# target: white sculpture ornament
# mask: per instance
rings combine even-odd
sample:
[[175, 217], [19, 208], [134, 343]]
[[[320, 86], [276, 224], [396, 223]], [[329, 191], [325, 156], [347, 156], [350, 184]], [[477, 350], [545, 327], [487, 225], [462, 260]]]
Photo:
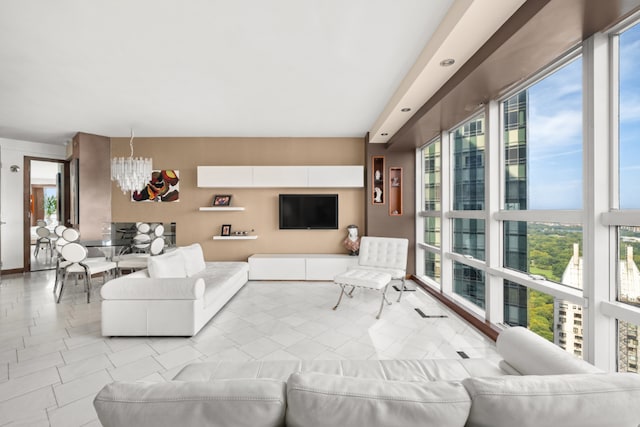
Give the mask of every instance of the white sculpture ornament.
[[375, 187], [374, 190], [374, 202], [378, 203], [382, 203], [382, 191], [379, 187]]

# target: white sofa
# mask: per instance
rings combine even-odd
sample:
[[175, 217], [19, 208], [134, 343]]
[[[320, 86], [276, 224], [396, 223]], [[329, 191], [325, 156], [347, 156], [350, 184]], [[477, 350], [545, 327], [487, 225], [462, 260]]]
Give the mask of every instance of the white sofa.
[[640, 376], [636, 374], [605, 373], [567, 353], [524, 328], [505, 329], [498, 338], [497, 348], [503, 360], [497, 363], [482, 359], [418, 360], [214, 362], [188, 365], [171, 381], [165, 383], [117, 382], [105, 386], [94, 399], [94, 407], [103, 426], [235, 426], [269, 427], [284, 426], [347, 426], [351, 427], [404, 426], [533, 427], [546, 426], [579, 427], [637, 427], [640, 421]]
[[107, 282], [101, 287], [102, 305], [102, 336], [193, 336], [248, 282], [248, 264], [244, 262], [205, 262], [200, 244], [189, 245], [164, 254], [148, 258], [148, 268]]

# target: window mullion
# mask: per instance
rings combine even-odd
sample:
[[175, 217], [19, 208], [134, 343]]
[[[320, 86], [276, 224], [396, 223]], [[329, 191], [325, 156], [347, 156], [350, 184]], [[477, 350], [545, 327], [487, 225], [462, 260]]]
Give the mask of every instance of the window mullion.
[[443, 131], [441, 135], [441, 164], [440, 168], [441, 172], [441, 250], [441, 289], [444, 294], [449, 295], [453, 295], [453, 262], [446, 254], [452, 252], [452, 222], [454, 221], [447, 216], [452, 207], [453, 182], [452, 177], [452, 166], [453, 148], [450, 140], [451, 138], [449, 131]]
[[[492, 219], [495, 213], [500, 210], [501, 184], [501, 163], [500, 159], [502, 151], [500, 141], [500, 107], [498, 102], [492, 101], [487, 104], [485, 112], [486, 121], [485, 132], [485, 218], [485, 239], [486, 267], [491, 268], [498, 268], [502, 266], [501, 243], [502, 237], [500, 222]], [[485, 311], [487, 320], [495, 324], [501, 324], [504, 320], [504, 286], [502, 278], [488, 273], [486, 277], [486, 306]]]
[[609, 57], [608, 36], [598, 33], [584, 41], [583, 52], [583, 86], [583, 133], [584, 137], [583, 152], [583, 187], [585, 220], [583, 230], [583, 290], [588, 303], [586, 321], [586, 359], [603, 370], [614, 371], [616, 367], [614, 348], [616, 341], [615, 322], [597, 309], [601, 302], [610, 301], [610, 287], [602, 284], [610, 283], [610, 229], [601, 223], [600, 216], [610, 210], [610, 152], [609, 148], [610, 126], [610, 112]]

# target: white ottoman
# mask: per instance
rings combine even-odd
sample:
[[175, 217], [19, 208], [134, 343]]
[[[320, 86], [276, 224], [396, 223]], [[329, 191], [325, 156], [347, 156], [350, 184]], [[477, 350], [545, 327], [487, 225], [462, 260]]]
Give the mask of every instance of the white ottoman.
[[332, 310], [336, 310], [345, 292], [345, 286], [366, 288], [383, 292], [379, 311], [375, 319], [379, 319], [385, 302], [392, 304], [386, 298], [386, 292], [392, 278], [391, 274], [382, 272], [362, 269], [351, 269], [346, 272], [336, 276], [333, 281], [341, 287], [341, 292], [337, 303]]

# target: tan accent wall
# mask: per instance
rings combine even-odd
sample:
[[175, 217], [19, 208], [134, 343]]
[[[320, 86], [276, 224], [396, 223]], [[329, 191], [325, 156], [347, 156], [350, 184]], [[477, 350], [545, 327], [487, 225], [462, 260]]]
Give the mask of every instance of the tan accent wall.
[[[131, 202], [129, 193], [125, 195], [112, 183], [112, 222], [176, 222], [177, 245], [185, 245], [197, 242], [202, 244], [206, 260], [245, 260], [254, 253], [347, 253], [342, 244], [348, 224], [356, 224], [363, 230], [365, 222], [364, 203], [366, 189], [306, 188], [302, 189], [288, 188], [249, 189], [197, 188], [196, 166], [299, 165], [364, 165], [365, 150], [362, 138], [134, 138], [134, 156], [152, 157], [154, 169], [175, 169], [179, 171], [180, 185], [180, 201], [171, 203]], [[310, 193], [339, 194], [339, 230], [278, 230], [278, 197], [280, 193]], [[245, 212], [199, 212], [198, 207], [211, 205], [215, 194], [232, 194], [231, 206], [245, 206]], [[213, 241], [213, 235], [219, 235], [222, 224], [232, 224], [232, 230], [254, 230], [259, 237], [255, 240]], [[130, 156], [129, 138], [111, 138], [111, 156]]]

